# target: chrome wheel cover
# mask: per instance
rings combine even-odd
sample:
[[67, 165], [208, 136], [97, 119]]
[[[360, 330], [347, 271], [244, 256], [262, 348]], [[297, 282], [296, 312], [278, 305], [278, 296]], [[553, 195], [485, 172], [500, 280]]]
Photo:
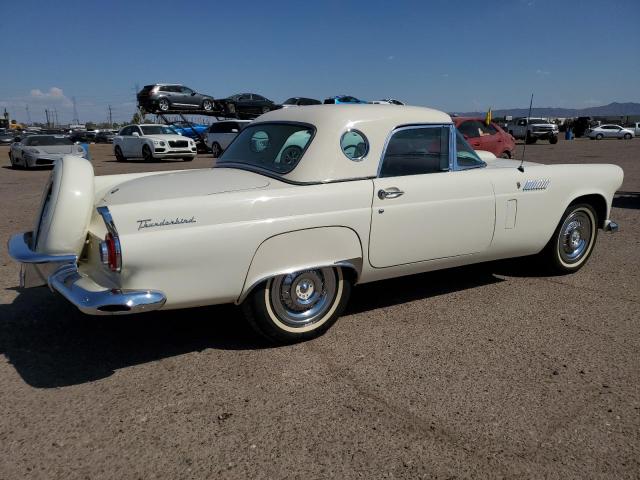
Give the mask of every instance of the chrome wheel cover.
[[331, 267], [312, 270], [306, 270], [276, 277], [270, 282], [270, 300], [274, 312], [281, 321], [288, 326], [295, 328], [302, 328], [321, 320], [334, 303], [338, 287], [336, 273]]
[[160, 109], [160, 110], [165, 111], [169, 109], [169, 104], [168, 100], [164, 99], [160, 99], [158, 105]]
[[588, 251], [590, 245], [592, 240], [593, 230], [592, 218], [584, 210], [576, 210], [569, 215], [565, 220], [560, 230], [558, 241], [558, 250], [561, 260], [568, 264], [574, 264], [580, 261]]
[[212, 109], [212, 104], [210, 101], [206, 100], [203, 103], [203, 109], [206, 111], [211, 111]]

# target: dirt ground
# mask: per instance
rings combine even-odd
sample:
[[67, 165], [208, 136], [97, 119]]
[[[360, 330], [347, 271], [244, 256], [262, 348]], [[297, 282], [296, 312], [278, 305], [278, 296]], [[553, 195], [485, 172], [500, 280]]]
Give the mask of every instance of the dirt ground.
[[[521, 262], [500, 262], [374, 283], [355, 288], [349, 310], [324, 337], [302, 344], [277, 348], [265, 345], [251, 333], [235, 306], [226, 306], [118, 317], [88, 317], [46, 289], [18, 289], [18, 266], [9, 260], [5, 246], [10, 234], [31, 229], [48, 171], [10, 170], [6, 147], [0, 147], [0, 244], [0, 440], [0, 479], [229, 478], [366, 478], [640, 478], [640, 141], [577, 141], [527, 146], [527, 159], [547, 163], [616, 163], [625, 169], [625, 181], [615, 200], [612, 216], [621, 226], [619, 234], [601, 234], [589, 263], [574, 276], [543, 277]], [[108, 145], [91, 145], [96, 174], [209, 167], [213, 161], [209, 154], [190, 162], [116, 163]]]

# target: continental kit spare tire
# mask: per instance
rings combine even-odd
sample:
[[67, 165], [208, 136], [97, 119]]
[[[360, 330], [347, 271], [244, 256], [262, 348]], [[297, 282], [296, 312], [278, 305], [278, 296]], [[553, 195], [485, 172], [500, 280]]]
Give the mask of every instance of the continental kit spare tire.
[[56, 163], [44, 192], [34, 231], [32, 248], [38, 252], [50, 254], [67, 254], [72, 253], [79, 255], [83, 248], [94, 203], [94, 172], [90, 161], [80, 157], [71, 155], [66, 155]]

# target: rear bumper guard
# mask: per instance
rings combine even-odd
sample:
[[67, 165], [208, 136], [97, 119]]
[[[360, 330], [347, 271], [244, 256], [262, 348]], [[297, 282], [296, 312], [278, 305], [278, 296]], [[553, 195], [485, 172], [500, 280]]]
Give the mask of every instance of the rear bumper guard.
[[94, 315], [131, 314], [156, 310], [162, 307], [166, 301], [166, 296], [162, 292], [154, 290], [140, 290], [112, 289], [99, 285], [90, 278], [79, 271], [77, 264], [78, 257], [74, 254], [50, 255], [38, 253], [31, 249], [32, 232], [18, 234], [11, 237], [8, 243], [9, 254], [13, 259], [21, 264], [20, 287], [28, 287], [48, 284], [51, 290], [59, 293], [84, 313]]
[[611, 220], [607, 220], [605, 223], [604, 227], [604, 231], [614, 233], [618, 232], [619, 228], [619, 225], [615, 222]]

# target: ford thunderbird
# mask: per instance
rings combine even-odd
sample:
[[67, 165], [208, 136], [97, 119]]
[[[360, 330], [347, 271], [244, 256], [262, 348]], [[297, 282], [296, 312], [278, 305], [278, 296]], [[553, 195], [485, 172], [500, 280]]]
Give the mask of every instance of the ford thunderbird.
[[90, 161], [67, 155], [56, 165], [43, 194], [41, 206], [32, 231], [15, 235], [9, 240], [9, 255], [22, 264], [21, 282], [24, 287], [46, 284], [87, 314], [124, 314], [228, 303], [240, 305], [253, 328], [275, 342], [292, 342], [312, 338], [326, 331], [342, 313], [353, 285], [406, 275], [510, 257], [536, 255], [556, 274], [575, 272], [583, 266], [593, 251], [598, 231], [617, 231], [617, 226], [610, 218], [612, 197], [623, 181], [623, 171], [615, 165], [547, 165], [497, 158], [490, 153], [473, 151], [447, 114], [427, 108], [389, 105], [319, 105], [268, 112], [242, 130], [211, 169], [95, 176]]

